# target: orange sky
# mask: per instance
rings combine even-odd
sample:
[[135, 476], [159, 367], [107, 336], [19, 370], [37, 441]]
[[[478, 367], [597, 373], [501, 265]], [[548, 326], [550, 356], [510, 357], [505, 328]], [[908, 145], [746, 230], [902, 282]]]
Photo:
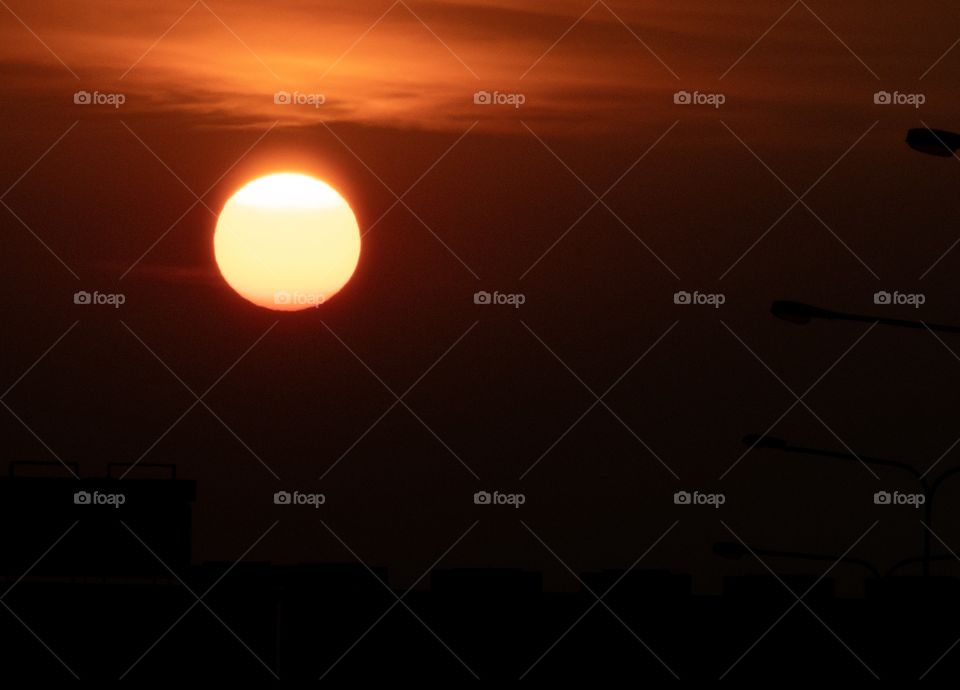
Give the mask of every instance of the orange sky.
[[[10, 0], [4, 17], [0, 22], [0, 59], [7, 63], [7, 86], [35, 96], [38, 90], [66, 103], [77, 88], [126, 93], [125, 111], [179, 110], [208, 115], [208, 124], [311, 123], [318, 118], [455, 130], [478, 118], [472, 95], [479, 90], [525, 93], [526, 101], [519, 113], [509, 106], [484, 110], [484, 118], [522, 117], [556, 125], [582, 119], [582, 126], [622, 125], [638, 116], [670, 110], [676, 89], [723, 91], [728, 97], [725, 112], [756, 113], [765, 108], [860, 109], [882, 84], [907, 90], [953, 44], [958, 29], [946, 23], [920, 29], [925, 11], [950, 7], [946, 1], [922, 3], [909, 16], [865, 2], [797, 5], [786, 2], [669, 2], [665, 0], [595, 3], [579, 0], [548, 2], [505, 0], [358, 4], [349, 0], [279, 0], [264, 14], [262, 3], [249, 0], [163, 3], [111, 0], [29, 2]], [[276, 108], [272, 95], [279, 90], [325, 95], [323, 107]], [[948, 88], [960, 55], [949, 56], [924, 78], [927, 89]], [[778, 25], [750, 50], [755, 41], [782, 16]], [[849, 86], [862, 82], [862, 92]]]

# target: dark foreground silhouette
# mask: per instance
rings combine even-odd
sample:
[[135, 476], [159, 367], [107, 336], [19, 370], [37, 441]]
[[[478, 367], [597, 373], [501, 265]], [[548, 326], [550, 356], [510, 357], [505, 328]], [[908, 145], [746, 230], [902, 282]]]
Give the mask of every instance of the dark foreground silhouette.
[[850, 557], [836, 567], [864, 575], [863, 598], [836, 597], [833, 571], [821, 579], [788, 573], [798, 558], [821, 556], [717, 544], [717, 558], [749, 560], [760, 553], [784, 573], [727, 577], [720, 596], [696, 595], [689, 574], [643, 570], [581, 573], [579, 592], [543, 592], [541, 574], [509, 569], [434, 569], [424, 587], [405, 594], [389, 588], [386, 570], [349, 562], [283, 566], [249, 563], [190, 563], [192, 482], [180, 479], [59, 479], [19, 477], [0, 478], [0, 506], [3, 513], [0, 629], [4, 680], [107, 679], [269, 680], [273, 677], [352, 680], [518, 678], [592, 682], [670, 678], [822, 678], [887, 678], [950, 677], [960, 664], [960, 651], [951, 648], [960, 636], [960, 581], [948, 577], [880, 576], [876, 568]]
[[915, 128], [908, 131], [906, 142], [912, 148], [920, 152], [941, 157], [952, 157], [960, 147], [960, 134], [944, 130], [924, 128]]

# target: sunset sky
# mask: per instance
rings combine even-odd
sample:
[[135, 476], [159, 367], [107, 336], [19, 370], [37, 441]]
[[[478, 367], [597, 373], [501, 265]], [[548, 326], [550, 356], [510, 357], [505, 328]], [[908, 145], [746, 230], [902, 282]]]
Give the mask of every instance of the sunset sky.
[[[529, 100], [522, 116], [542, 124], [579, 130], [614, 127], [670, 115], [670, 94], [682, 87], [721, 89], [730, 98], [723, 114], [752, 121], [810, 109], [829, 116], [867, 114], [861, 89], [870, 93], [885, 84], [907, 88], [924, 79], [928, 91], [948, 90], [952, 59], [934, 67], [957, 38], [949, 21], [931, 21], [938, 12], [949, 16], [949, 2], [924, 2], [909, 14], [869, 3], [849, 2], [840, 7], [789, 2], [585, 2], [581, 0], [465, 2], [278, 2], [266, 14], [261, 3], [242, 1], [227, 3], [73, 2], [54, 0], [40, 4], [11, 2], [2, 28], [2, 57], [9, 71], [5, 88], [24, 95], [31, 104], [61, 105], [61, 92], [84, 88], [126, 93], [125, 116], [174, 112], [198, 118], [197, 126], [261, 126], [276, 120], [310, 126], [317, 116], [305, 109], [279, 114], [268, 96], [281, 89], [325, 93], [324, 121], [456, 131], [478, 118], [469, 96], [478, 89], [525, 92]], [[930, 100], [931, 108], [945, 107], [944, 97]]]
[[[4, 0], [0, 2], [2, 255], [3, 389], [0, 429], [8, 458], [78, 461], [91, 474], [109, 462], [177, 462], [182, 476], [198, 479], [196, 558], [229, 560], [242, 553], [275, 518], [268, 492], [288, 486], [317, 486], [329, 496], [325, 514], [367, 558], [413, 580], [477, 518], [482, 523], [448, 563], [545, 569], [552, 587], [570, 587], [564, 568], [517, 523], [521, 518], [578, 568], [626, 568], [674, 520], [682, 524], [649, 558], [648, 567], [695, 570], [700, 587], [719, 588], [718, 574], [747, 566], [715, 559], [709, 545], [730, 538], [714, 514], [676, 511], [671, 495], [678, 489], [719, 487], [729, 496], [722, 518], [755, 544], [842, 553], [875, 518], [867, 496], [899, 479], [872, 476], [861, 467], [743, 452], [742, 435], [767, 430], [814, 382], [811, 393], [770, 432], [812, 446], [904, 459], [924, 469], [955, 448], [960, 342], [907, 331], [834, 324], [797, 327], [769, 316], [773, 299], [794, 299], [856, 313], [877, 313], [876, 290], [924, 293], [924, 310], [891, 306], [883, 314], [958, 325], [960, 160], [919, 155], [903, 143], [909, 127], [960, 129], [960, 15], [947, 0], [914, 3], [908, 13], [889, 2], [570, 0], [195, 2]], [[285, 316], [250, 306], [225, 285], [213, 261], [212, 230], [225, 200], [251, 178], [279, 170], [305, 171], [326, 180], [350, 200], [363, 234], [362, 258], [352, 281], [322, 309]], [[324, 534], [305, 541], [296, 516], [285, 522], [251, 559], [287, 562], [351, 557]], [[880, 561], [914, 548], [916, 526], [907, 517], [888, 519], [862, 546]], [[480, 488], [525, 491], [523, 514], [477, 513], [469, 498]], [[125, 294], [119, 309], [74, 305], [77, 290]], [[473, 304], [478, 289], [525, 295], [521, 308]], [[724, 294], [722, 308], [676, 305], [677, 290]], [[924, 95], [922, 106], [875, 103], [877, 92]], [[677, 92], [724, 96], [721, 106], [675, 103]], [[478, 91], [522, 96], [522, 105], [474, 103]], [[124, 97], [121, 105], [74, 103], [80, 91]], [[277, 92], [322, 97], [322, 103], [275, 103]], [[960, 545], [956, 522], [940, 534]], [[604, 403], [581, 415], [614, 383]], [[380, 417], [414, 383], [408, 398]]]

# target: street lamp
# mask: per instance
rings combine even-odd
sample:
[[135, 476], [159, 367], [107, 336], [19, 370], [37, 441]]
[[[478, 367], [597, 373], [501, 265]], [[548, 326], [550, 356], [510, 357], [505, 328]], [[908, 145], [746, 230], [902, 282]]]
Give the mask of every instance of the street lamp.
[[[751, 448], [761, 448], [795, 454], [801, 454], [847, 461], [862, 462], [869, 465], [892, 467], [908, 473], [918, 482], [925, 498], [924, 507], [926, 523], [928, 527], [923, 533], [923, 555], [919, 560], [922, 564], [924, 576], [929, 575], [930, 560], [941, 560], [931, 557], [931, 532], [933, 521], [933, 502], [937, 491], [944, 481], [960, 473], [960, 466], [945, 470], [932, 481], [927, 481], [925, 473], [921, 473], [909, 464], [900, 461], [863, 456], [858, 456], [852, 453], [819, 449], [789, 444], [785, 439], [750, 434], [744, 437], [743, 442]], [[902, 561], [897, 567], [907, 564]], [[917, 558], [909, 561], [916, 562]]]
[[906, 142], [912, 149], [930, 155], [941, 157], [952, 157], [960, 147], [960, 134], [942, 130], [924, 128], [910, 129], [907, 134]]
[[873, 316], [842, 312], [820, 308], [800, 302], [783, 300], [777, 300], [772, 303], [771, 312], [775, 317], [792, 323], [796, 325], [808, 325], [813, 319], [870, 323], [876, 323], [887, 326], [917, 329], [928, 329], [948, 333], [960, 334], [960, 327], [926, 322], [917, 320], [908, 320]]

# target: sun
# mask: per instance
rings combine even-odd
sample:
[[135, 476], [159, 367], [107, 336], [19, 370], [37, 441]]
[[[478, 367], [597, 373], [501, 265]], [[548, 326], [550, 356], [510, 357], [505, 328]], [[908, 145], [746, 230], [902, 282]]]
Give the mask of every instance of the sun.
[[219, 217], [214, 235], [214, 251], [217, 264], [226, 282], [240, 295], [258, 306], [281, 311], [296, 311], [319, 306], [336, 294], [351, 278], [359, 261], [361, 239], [357, 220], [347, 201], [327, 183], [307, 175], [284, 172], [257, 178], [239, 189], [226, 203]]

